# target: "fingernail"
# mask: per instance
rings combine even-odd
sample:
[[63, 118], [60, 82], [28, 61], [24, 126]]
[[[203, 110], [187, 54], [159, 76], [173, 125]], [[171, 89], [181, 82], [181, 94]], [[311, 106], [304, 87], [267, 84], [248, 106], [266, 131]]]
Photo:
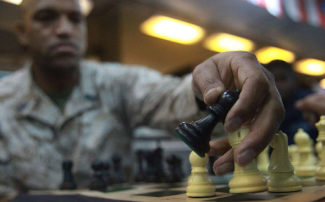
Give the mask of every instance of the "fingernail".
[[229, 172], [233, 169], [234, 166], [233, 163], [229, 162], [227, 162], [221, 165], [216, 168], [215, 173], [217, 175], [221, 175], [225, 174]]
[[216, 87], [218, 88], [213, 88], [208, 90], [205, 94], [204, 97], [204, 101], [207, 101], [208, 95], [214, 92], [218, 92], [216, 93], [220, 94], [224, 91], [222, 87]]
[[217, 91], [218, 93], [222, 93], [223, 89], [222, 87], [216, 87], [218, 88], [213, 88], [208, 90], [205, 95], [206, 96], [212, 92]]
[[250, 149], [248, 150], [247, 150], [237, 156], [237, 164], [239, 164], [241, 166], [247, 165], [249, 163], [256, 157], [256, 153], [257, 154], [255, 150], [251, 149]]
[[226, 121], [225, 127], [224, 125], [226, 131], [228, 132], [232, 132], [239, 128], [243, 123], [243, 122], [242, 118], [238, 117], [237, 117], [233, 119], [227, 122]]

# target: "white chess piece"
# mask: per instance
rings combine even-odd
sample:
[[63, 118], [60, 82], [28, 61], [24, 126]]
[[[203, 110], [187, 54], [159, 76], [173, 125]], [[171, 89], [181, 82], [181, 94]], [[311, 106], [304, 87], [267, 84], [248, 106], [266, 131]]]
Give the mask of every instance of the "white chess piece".
[[[320, 160], [319, 165], [316, 171], [316, 179], [319, 180], [325, 180], [325, 147], [323, 146], [322, 146], [321, 151], [319, 155], [320, 156]], [[319, 122], [315, 124], [318, 130], [319, 134], [317, 140], [319, 142], [323, 145], [325, 145], [325, 116], [321, 116], [321, 117]]]
[[[235, 168], [233, 176], [229, 183], [230, 193], [244, 193], [257, 192], [266, 191], [267, 189], [267, 180], [262, 176], [261, 176], [257, 167], [256, 162], [254, 159], [252, 162], [247, 165], [243, 167], [239, 166], [235, 161]], [[229, 140], [229, 142], [235, 152], [236, 149], [239, 144], [243, 139], [249, 132], [251, 130], [248, 128], [244, 128], [246, 129], [241, 129], [234, 132], [228, 134]]]
[[260, 172], [265, 173], [269, 172], [268, 171], [269, 163], [270, 163], [269, 156], [269, 146], [268, 146], [258, 155], [257, 160], [257, 168], [258, 168]]
[[293, 144], [291, 146], [290, 144], [290, 149], [292, 154], [291, 157], [291, 164], [292, 164], [295, 169], [297, 165], [298, 167], [299, 161], [299, 154], [297, 145]]
[[271, 156], [270, 164], [268, 170], [271, 176], [268, 181], [268, 192], [289, 192], [298, 191], [302, 190], [301, 182], [299, 178], [294, 175], [294, 170], [292, 165], [290, 162], [288, 154], [288, 140], [287, 135], [279, 131], [279, 133], [275, 135], [270, 144], [273, 149]]
[[203, 159], [194, 152], [191, 152], [189, 159], [192, 166], [191, 176], [190, 176], [188, 181], [188, 185], [186, 189], [186, 195], [190, 197], [209, 197], [214, 196], [216, 195], [215, 191], [216, 187], [212, 185], [211, 181], [208, 177], [207, 173], [208, 171], [206, 167], [209, 161], [207, 153]]
[[299, 157], [299, 163], [295, 168], [297, 176], [302, 177], [311, 177], [315, 175], [316, 166], [314, 160], [311, 155], [312, 151], [310, 144], [311, 139], [307, 133], [302, 130], [304, 129], [298, 129], [298, 132], [295, 134], [294, 139], [298, 147]]

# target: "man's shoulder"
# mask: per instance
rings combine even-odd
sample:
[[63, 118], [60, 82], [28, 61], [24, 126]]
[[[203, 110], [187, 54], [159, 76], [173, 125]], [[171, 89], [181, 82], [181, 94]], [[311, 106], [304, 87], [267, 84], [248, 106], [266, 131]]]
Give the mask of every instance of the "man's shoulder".
[[0, 103], [1, 103], [9, 99], [14, 97], [14, 95], [20, 93], [20, 92], [22, 88], [21, 87], [25, 85], [25, 81], [26, 83], [28, 78], [27, 70], [26, 69], [22, 69], [15, 72], [11, 73], [7, 76], [0, 79]]
[[115, 80], [121, 80], [125, 81], [126, 79], [130, 79], [134, 78], [136, 79], [140, 77], [148, 77], [150, 74], [152, 78], [152, 75], [160, 75], [160, 73], [155, 70], [148, 68], [144, 66], [136, 65], [131, 65], [123, 64], [115, 62], [103, 62], [83, 61], [83, 71], [87, 73], [85, 74], [91, 77], [96, 77], [97, 82], [98, 81], [104, 81], [106, 82], [110, 80], [112, 81]]

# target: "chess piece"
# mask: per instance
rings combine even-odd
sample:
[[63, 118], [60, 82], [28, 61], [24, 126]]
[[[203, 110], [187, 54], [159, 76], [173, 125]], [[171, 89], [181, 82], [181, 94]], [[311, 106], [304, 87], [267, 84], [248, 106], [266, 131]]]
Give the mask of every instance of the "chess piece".
[[93, 179], [89, 187], [90, 190], [102, 191], [106, 191], [106, 187], [107, 187], [105, 183], [103, 172], [103, 162], [99, 161], [97, 161], [92, 164], [92, 168], [94, 172], [93, 177]]
[[260, 172], [266, 173], [268, 172], [269, 162], [270, 164], [269, 155], [269, 146], [268, 146], [258, 155], [257, 160], [257, 168], [258, 168]]
[[72, 170], [73, 166], [73, 162], [71, 161], [65, 161], [62, 163], [63, 177], [63, 181], [61, 185], [60, 184], [60, 189], [63, 190], [72, 190], [76, 189], [76, 185], [73, 177]]
[[297, 145], [293, 144], [291, 146], [290, 144], [290, 149], [292, 154], [291, 157], [291, 163], [294, 168], [296, 168], [297, 165], [298, 167], [299, 161], [299, 154]]
[[114, 154], [112, 157], [113, 165], [114, 179], [114, 183], [124, 183], [125, 181], [125, 180], [122, 167], [122, 159], [120, 155], [118, 154]]
[[110, 166], [108, 162], [103, 162], [102, 165], [103, 178], [106, 185], [106, 187], [112, 184], [113, 184], [113, 180], [110, 174]]
[[169, 174], [167, 178], [167, 182], [172, 183], [180, 182], [182, 179], [181, 163], [181, 159], [177, 158], [175, 155], [171, 155], [167, 157], [166, 161], [168, 166]]
[[299, 159], [299, 163], [295, 168], [297, 176], [302, 177], [311, 177], [315, 175], [316, 165], [315, 167], [314, 161], [311, 157], [312, 150], [310, 146], [310, 142], [311, 140], [308, 134], [303, 131], [303, 129], [298, 129], [298, 132], [294, 135], [294, 140], [298, 147]]
[[206, 153], [208, 153], [210, 149], [209, 143], [211, 134], [216, 124], [221, 121], [224, 122], [225, 119], [228, 112], [238, 99], [239, 95], [239, 91], [225, 91], [219, 98], [217, 104], [212, 106], [208, 106], [207, 109], [211, 114], [204, 118], [200, 120], [194, 122], [188, 123], [181, 123], [176, 129], [177, 135], [195, 152], [200, 156], [204, 157]]
[[[316, 171], [316, 179], [319, 180], [325, 180], [325, 147], [322, 146], [320, 154], [320, 160], [319, 165]], [[325, 143], [325, 116], [321, 116], [320, 120], [319, 122], [315, 124], [319, 132], [319, 134], [317, 138], [317, 140], [319, 143], [320, 141], [323, 146]]]
[[311, 162], [313, 165], [317, 165], [317, 157], [316, 157], [314, 149], [315, 149], [313, 140], [310, 138], [309, 145], [311, 152], [309, 154], [309, 158]]
[[322, 141], [318, 141], [316, 144], [315, 149], [316, 147], [317, 158], [318, 156], [319, 161], [321, 161], [321, 153], [323, 145], [322, 147]]
[[154, 151], [155, 163], [156, 170], [155, 177], [155, 182], [164, 182], [166, 180], [166, 176], [164, 172], [163, 165], [163, 149], [159, 147]]
[[138, 172], [135, 177], [135, 182], [144, 182], [145, 180], [145, 175], [143, 167], [144, 153], [142, 150], [138, 150], [136, 153], [137, 157], [138, 171]]
[[208, 178], [207, 171], [206, 167], [208, 163], [208, 155], [206, 154], [204, 158], [200, 157], [196, 153], [192, 151], [189, 158], [190, 162], [192, 166], [191, 176], [189, 178], [188, 185], [186, 189], [186, 195], [190, 197], [211, 197], [216, 195], [215, 190], [216, 189], [212, 184], [210, 179]]
[[[233, 176], [229, 183], [230, 193], [242, 193], [259, 192], [266, 191], [267, 189], [267, 180], [262, 176], [261, 176], [257, 167], [256, 162], [254, 159], [252, 162], [247, 165], [243, 167], [239, 166], [235, 161], [235, 168]], [[249, 133], [250, 129], [248, 128], [243, 128], [228, 134], [229, 142], [234, 151], [234, 153], [237, 147], [247, 134]]]
[[270, 144], [273, 149], [271, 156], [270, 164], [268, 170], [271, 176], [268, 180], [268, 192], [291, 192], [298, 191], [302, 190], [302, 187], [300, 179], [294, 175], [294, 171], [293, 167], [290, 162], [288, 154], [288, 140], [287, 135], [279, 131], [279, 133], [274, 136]]

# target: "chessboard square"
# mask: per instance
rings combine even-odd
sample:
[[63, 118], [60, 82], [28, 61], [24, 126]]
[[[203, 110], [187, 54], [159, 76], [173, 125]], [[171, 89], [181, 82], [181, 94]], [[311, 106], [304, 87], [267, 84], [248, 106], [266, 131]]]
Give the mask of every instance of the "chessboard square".
[[217, 187], [216, 190], [217, 194], [218, 192], [225, 193], [230, 193], [229, 190], [229, 186], [224, 186], [226, 187]]
[[187, 192], [183, 191], [179, 191], [167, 190], [163, 190], [165, 191], [160, 191], [152, 192], [141, 194], [134, 194], [138, 196], [143, 196], [158, 197], [172, 196], [175, 195], [184, 194]]
[[267, 194], [263, 195], [255, 194], [233, 194], [235, 195], [228, 196], [221, 198], [214, 199], [210, 200], [205, 200], [208, 201], [216, 201], [220, 202], [227, 201], [256, 201], [271, 200], [280, 198], [289, 195], [287, 194]]

